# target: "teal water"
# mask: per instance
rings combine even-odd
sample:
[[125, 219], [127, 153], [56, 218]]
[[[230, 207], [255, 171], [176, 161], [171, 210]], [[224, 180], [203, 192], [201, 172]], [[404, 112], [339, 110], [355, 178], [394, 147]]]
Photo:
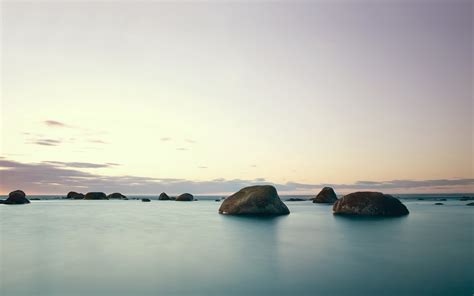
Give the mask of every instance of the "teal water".
[[274, 218], [255, 218], [217, 215], [218, 202], [203, 200], [196, 202], [153, 201], [146, 204], [135, 200], [124, 201], [41, 200], [22, 206], [0, 206], [0, 296], [17, 295], [219, 295], [472, 295], [474, 291], [474, 207], [465, 206], [466, 201], [447, 200], [444, 206], [435, 206], [432, 201], [404, 201], [411, 214], [401, 218], [351, 218], [332, 216], [331, 206], [317, 205], [307, 202], [287, 202], [291, 215]]

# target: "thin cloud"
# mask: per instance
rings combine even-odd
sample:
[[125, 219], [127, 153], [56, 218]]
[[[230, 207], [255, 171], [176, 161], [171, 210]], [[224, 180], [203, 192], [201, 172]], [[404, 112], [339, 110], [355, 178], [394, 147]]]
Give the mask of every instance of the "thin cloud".
[[50, 127], [67, 127], [69, 126], [65, 124], [65, 123], [53, 120], [45, 120], [43, 123]]
[[33, 140], [33, 142], [30, 142], [37, 145], [46, 146], [59, 146], [62, 142], [60, 140], [50, 139], [38, 139], [36, 140]]
[[189, 149], [182, 147], [178, 148], [175, 149], [179, 151], [185, 151]]
[[90, 139], [92, 140], [87, 141], [91, 143], [102, 144], [108, 144], [108, 143], [102, 140], [98, 139]]
[[70, 162], [50, 161], [44, 161], [41, 163], [45, 164], [49, 164], [51, 165], [58, 166], [72, 168], [101, 168], [114, 167], [119, 165], [120, 164], [113, 163], [109, 163], [99, 164], [95, 163], [79, 162]]
[[164, 141], [170, 141], [173, 139], [169, 137], [163, 137], [159, 140]]

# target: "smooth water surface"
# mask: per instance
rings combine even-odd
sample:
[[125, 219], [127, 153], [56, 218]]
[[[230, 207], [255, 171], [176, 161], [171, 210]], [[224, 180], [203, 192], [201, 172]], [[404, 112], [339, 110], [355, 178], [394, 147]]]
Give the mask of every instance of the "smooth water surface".
[[135, 200], [119, 201], [49, 200], [18, 206], [0, 206], [0, 295], [204, 295], [472, 295], [474, 291], [473, 207], [464, 206], [468, 202], [446, 201], [444, 206], [435, 206], [432, 201], [404, 201], [411, 213], [403, 218], [349, 218], [332, 215], [331, 206], [313, 204], [309, 202], [287, 202], [291, 212], [288, 216], [273, 218], [232, 217], [217, 214], [219, 202], [204, 200], [197, 202], [154, 201], [146, 203]]

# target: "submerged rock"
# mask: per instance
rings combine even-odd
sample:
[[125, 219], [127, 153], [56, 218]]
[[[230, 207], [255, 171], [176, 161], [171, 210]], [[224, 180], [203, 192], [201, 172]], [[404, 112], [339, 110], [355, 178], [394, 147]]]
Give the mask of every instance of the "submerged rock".
[[9, 205], [20, 204], [27, 204], [31, 202], [26, 198], [26, 194], [21, 190], [16, 190], [11, 192], [10, 191], [8, 198], [2, 203], [5, 204]]
[[465, 205], [467, 206], [474, 206], [474, 202], [472, 202], [467, 204]]
[[259, 186], [252, 186], [244, 188], [225, 199], [219, 209], [219, 213], [233, 215], [285, 215], [290, 213], [288, 208], [281, 200], [274, 186], [266, 185], [261, 185]]
[[438, 199], [438, 201], [447, 201], [447, 199], [445, 198], [442, 198]]
[[68, 193], [66, 198], [69, 199], [84, 199], [84, 194], [75, 192], [73, 191], [72, 191]]
[[306, 199], [300, 198], [290, 198], [285, 201], [291, 202], [302, 201], [306, 201]]
[[109, 199], [117, 199], [128, 200], [128, 198], [124, 195], [120, 193], [117, 192], [115, 193], [110, 194], [106, 197]]
[[33, 201], [39, 201], [42, 199], [38, 198], [31, 198], [28, 200]]
[[176, 198], [176, 201], [193, 201], [194, 199], [193, 195], [189, 193], [185, 193], [180, 195]]
[[444, 203], [443, 203], [438, 202], [438, 203], [433, 204], [435, 205], [444, 205]]
[[159, 196], [159, 198], [157, 199], [162, 200], [171, 200], [169, 196], [164, 192], [162, 192]]
[[408, 209], [396, 198], [390, 195], [377, 192], [353, 192], [337, 200], [333, 206], [333, 213], [341, 215], [378, 216], [401, 216], [409, 214]]
[[85, 195], [84, 199], [89, 200], [106, 200], [108, 199], [105, 193], [101, 192], [89, 192]]
[[332, 204], [337, 201], [337, 197], [332, 187], [324, 187], [313, 200], [313, 203], [328, 203]]
[[144, 202], [149, 202], [152, 201], [148, 198], [142, 198], [141, 201]]

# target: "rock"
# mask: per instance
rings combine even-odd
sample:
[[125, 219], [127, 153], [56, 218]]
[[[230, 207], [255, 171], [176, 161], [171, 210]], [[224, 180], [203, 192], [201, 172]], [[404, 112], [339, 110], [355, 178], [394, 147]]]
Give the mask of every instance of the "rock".
[[401, 216], [409, 214], [408, 210], [396, 197], [378, 192], [355, 192], [344, 196], [336, 201], [333, 206], [333, 214], [346, 215], [373, 216]]
[[467, 196], [463, 196], [458, 200], [463, 201], [467, 201], [471, 199], [471, 198]]
[[66, 198], [69, 199], [83, 199], [85, 198], [84, 194], [75, 192], [73, 191], [72, 191], [68, 193]]
[[84, 199], [89, 200], [106, 200], [108, 199], [105, 193], [101, 192], [89, 192], [85, 195]]
[[332, 187], [324, 187], [313, 200], [313, 203], [328, 203], [332, 204], [337, 201], [337, 197]]
[[170, 197], [170, 200], [176, 200], [176, 197]]
[[194, 199], [193, 195], [189, 193], [185, 193], [180, 195], [176, 198], [176, 201], [193, 201]]
[[149, 202], [152, 201], [148, 198], [142, 198], [141, 201], [144, 202]]
[[259, 186], [254, 186], [246, 187], [226, 198], [221, 205], [219, 209], [219, 213], [233, 215], [285, 215], [290, 213], [288, 208], [281, 200], [274, 186], [266, 185], [261, 185]]
[[465, 205], [467, 206], [474, 206], [474, 202], [472, 202], [467, 204]]
[[221, 200], [220, 199], [216, 199], [215, 202], [220, 202]]
[[306, 201], [306, 199], [300, 198], [290, 198], [285, 201], [291, 202], [302, 201]]
[[8, 197], [3, 203], [8, 205], [21, 204], [27, 204], [31, 202], [26, 198], [26, 194], [22, 191], [20, 190], [16, 190], [11, 192], [10, 192]]
[[420, 200], [420, 201], [425, 199], [423, 198], [419, 198], [416, 200]]
[[28, 200], [32, 201], [35, 200], [33, 201], [38, 201], [42, 199], [38, 198], [31, 198]]
[[437, 202], [439, 203], [435, 203], [434, 205], [445, 205], [443, 203]]
[[162, 200], [171, 200], [169, 196], [164, 192], [162, 192], [159, 196], [159, 198], [157, 199]]
[[117, 192], [115, 193], [110, 194], [106, 197], [109, 199], [115, 199], [128, 200], [128, 198], [120, 193]]

